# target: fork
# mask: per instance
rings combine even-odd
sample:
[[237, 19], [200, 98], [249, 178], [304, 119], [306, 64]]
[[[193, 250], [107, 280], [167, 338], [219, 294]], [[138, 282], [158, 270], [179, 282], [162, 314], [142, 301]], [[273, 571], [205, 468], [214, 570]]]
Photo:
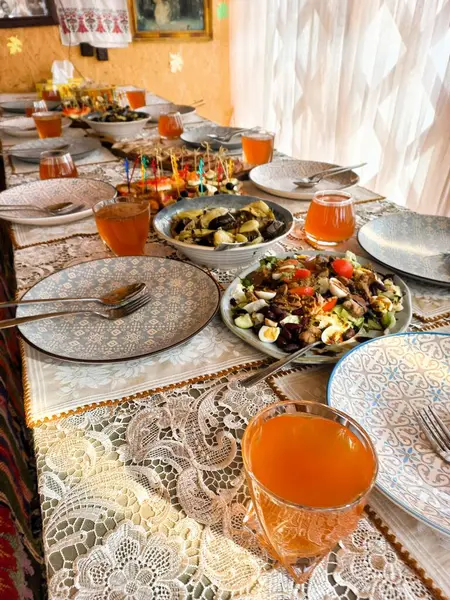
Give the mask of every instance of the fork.
[[423, 432], [433, 448], [433, 449], [445, 462], [450, 463], [450, 430], [445, 424], [432, 406], [428, 406], [414, 411]]
[[111, 309], [106, 312], [102, 312], [91, 309], [76, 310], [70, 311], [63, 311], [22, 317], [0, 321], [0, 330], [19, 325], [43, 319], [52, 318], [68, 315], [83, 314], [91, 314], [109, 320], [114, 320], [128, 316], [148, 304], [150, 300], [150, 293], [145, 293], [122, 307], [115, 308]]

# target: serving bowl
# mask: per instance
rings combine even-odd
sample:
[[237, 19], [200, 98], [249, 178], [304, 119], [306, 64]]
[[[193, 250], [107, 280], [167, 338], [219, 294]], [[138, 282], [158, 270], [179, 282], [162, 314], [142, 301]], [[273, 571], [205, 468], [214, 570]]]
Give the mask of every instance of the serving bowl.
[[191, 244], [174, 239], [171, 234], [171, 222], [177, 213], [187, 210], [192, 210], [205, 208], [226, 207], [232, 209], [240, 209], [249, 204], [262, 200], [256, 197], [222, 194], [211, 196], [182, 200], [163, 209], [154, 218], [153, 225], [157, 234], [184, 254], [194, 263], [212, 268], [229, 269], [234, 269], [246, 266], [256, 261], [266, 254], [268, 250], [290, 233], [294, 224], [292, 212], [271, 201], [264, 200], [274, 213], [277, 219], [285, 224], [281, 234], [271, 240], [256, 244], [232, 248], [222, 251], [218, 251], [211, 247]]
[[92, 120], [100, 115], [100, 113], [92, 113], [81, 119], [84, 123], [89, 125], [96, 133], [115, 139], [126, 138], [132, 138], [142, 131], [151, 118], [149, 115], [141, 111], [133, 111], [138, 113], [143, 118], [136, 121], [122, 122], [100, 122]]

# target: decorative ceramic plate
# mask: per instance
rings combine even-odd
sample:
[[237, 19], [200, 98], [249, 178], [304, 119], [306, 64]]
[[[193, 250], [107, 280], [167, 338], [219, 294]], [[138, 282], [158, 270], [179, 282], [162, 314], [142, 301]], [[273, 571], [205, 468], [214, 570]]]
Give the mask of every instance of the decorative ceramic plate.
[[204, 125], [184, 132], [180, 137], [188, 146], [195, 147], [201, 147], [204, 142], [209, 142], [213, 150], [218, 150], [221, 146], [228, 149], [241, 149], [242, 147], [241, 137], [239, 134], [228, 143], [214, 141], [214, 139], [207, 137], [208, 134], [212, 134], [220, 136], [225, 136], [230, 134], [238, 128], [225, 127], [210, 125]]
[[269, 193], [280, 197], [303, 200], [312, 198], [317, 191], [332, 190], [341, 190], [357, 184], [359, 181], [359, 177], [355, 172], [351, 171], [337, 175], [325, 177], [318, 184], [311, 188], [302, 188], [295, 186], [293, 182], [303, 177], [309, 176], [326, 169], [335, 167], [339, 165], [321, 162], [296, 160], [282, 160], [258, 166], [251, 170], [249, 176], [252, 182], [259, 188]]
[[380, 490], [399, 506], [418, 519], [442, 532], [450, 535], [450, 466], [434, 453], [429, 442], [422, 432], [413, 410], [432, 404], [445, 423], [450, 424], [450, 335], [434, 333], [409, 333], [375, 339], [361, 345], [350, 352], [338, 363], [331, 376], [328, 387], [328, 404], [348, 414], [364, 427], [374, 443], [379, 461], [379, 470], [376, 484]]
[[[365, 251], [381, 263], [408, 276], [438, 284], [450, 285], [450, 218], [442, 216], [431, 216], [408, 212], [404, 212], [374, 219], [362, 227], [358, 233], [358, 240]], [[447, 259], [439, 255], [447, 252]]]
[[92, 206], [99, 201], [113, 198], [116, 194], [116, 190], [111, 184], [96, 179], [80, 178], [62, 178], [60, 179], [38, 180], [33, 182], [12, 187], [0, 193], [0, 204], [32, 205], [44, 208], [49, 205], [69, 201], [75, 204], [83, 204], [85, 208], [72, 214], [53, 216], [36, 211], [19, 209], [20, 210], [0, 210], [0, 218], [17, 224], [49, 226], [58, 225], [84, 219], [92, 214]]
[[[12, 101], [2, 102], [0, 104], [0, 108], [9, 113], [18, 114], [25, 114], [27, 105], [28, 107], [31, 101], [38, 101], [38, 97], [33, 99], [25, 99]], [[47, 106], [48, 110], [54, 110], [61, 105], [61, 102], [55, 101], [46, 101]]]
[[[143, 256], [109, 258], [81, 263], [55, 273], [40, 281], [24, 295], [23, 299], [58, 297], [99, 297], [115, 288], [136, 282], [146, 283], [152, 299], [146, 306], [122, 319], [111, 321], [93, 315], [83, 314], [44, 320], [20, 326], [20, 332], [28, 343], [45, 353], [58, 358], [79, 362], [111, 362], [135, 359], [161, 352], [185, 342], [202, 330], [216, 314], [220, 299], [219, 286], [212, 277], [194, 265], [171, 259]], [[20, 306], [17, 311], [17, 317], [42, 312], [42, 306]], [[72, 305], [55, 303], [52, 307], [53, 311], [69, 310]], [[103, 309], [98, 303], [86, 303], [86, 308]]]
[[[236, 286], [240, 280], [260, 266], [258, 262], [244, 270], [229, 286], [222, 297], [221, 304], [221, 314], [224, 322], [229, 329], [236, 335], [246, 342], [264, 353], [277, 359], [285, 357], [286, 353], [279, 348], [274, 344], [261, 342], [258, 337], [252, 330], [239, 328], [234, 323], [231, 308], [230, 301]], [[396, 275], [394, 279], [395, 284], [399, 286], [403, 294], [403, 310], [396, 314], [396, 324], [393, 329], [393, 333], [399, 333], [407, 330], [411, 321], [412, 315], [411, 295], [409, 290], [405, 283]], [[295, 363], [304, 364], [332, 364], [338, 362], [343, 355], [329, 356], [318, 354], [312, 350], [296, 360]], [[325, 256], [330, 255], [340, 257], [345, 257], [345, 253], [320, 251], [322, 252], [299, 249], [299, 251], [280, 254], [276, 254], [278, 258], [286, 258], [301, 254], [312, 256], [320, 255]], [[383, 267], [364, 258], [357, 256], [356, 258], [361, 265], [368, 265], [380, 273], [389, 273], [389, 271]]]
[[[18, 118], [9, 119], [0, 123], [0, 131], [3, 131], [7, 134], [16, 137], [23, 137], [28, 138], [33, 137], [37, 137], [38, 133], [33, 119], [26, 117], [16, 117]], [[68, 118], [62, 116], [62, 129], [65, 129], [71, 126], [72, 121]]]
[[100, 148], [101, 144], [99, 140], [85, 137], [83, 138], [69, 138], [59, 137], [57, 138], [50, 138], [34, 140], [15, 145], [9, 149], [9, 154], [14, 157], [22, 161], [26, 162], [39, 164], [40, 158], [40, 154], [44, 151], [58, 149], [67, 144], [67, 151], [72, 155], [73, 159], [79, 159]]

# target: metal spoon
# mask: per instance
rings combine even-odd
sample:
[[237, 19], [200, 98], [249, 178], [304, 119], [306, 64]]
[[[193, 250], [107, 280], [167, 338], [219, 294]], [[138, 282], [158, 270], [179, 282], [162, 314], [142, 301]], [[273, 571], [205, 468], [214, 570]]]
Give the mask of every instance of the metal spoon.
[[368, 163], [362, 163], [357, 165], [345, 167], [333, 167], [316, 173], [310, 176], [304, 177], [299, 180], [293, 182], [295, 186], [302, 187], [312, 187], [321, 181], [325, 177], [328, 175], [335, 175], [343, 173], [366, 165]]
[[231, 141], [232, 138], [244, 132], [251, 131], [247, 128], [240, 128], [228, 134], [223, 135], [211, 134], [207, 134], [206, 137], [213, 139], [213, 140], [226, 143]]
[[9, 210], [17, 211], [18, 210], [29, 210], [43, 212], [52, 216], [55, 216], [69, 214], [79, 211], [84, 208], [85, 204], [75, 204], [71, 202], [63, 202], [59, 203], [51, 204], [45, 207], [41, 207], [34, 205], [24, 205], [8, 204], [6, 205], [0, 204], [0, 212], [5, 212]]
[[112, 290], [99, 298], [50, 298], [42, 299], [22, 300], [0, 303], [0, 309], [13, 306], [47, 303], [62, 302], [96, 302], [108, 307], [111, 308], [124, 305], [141, 293], [146, 289], [146, 284], [141, 282], [117, 288]]

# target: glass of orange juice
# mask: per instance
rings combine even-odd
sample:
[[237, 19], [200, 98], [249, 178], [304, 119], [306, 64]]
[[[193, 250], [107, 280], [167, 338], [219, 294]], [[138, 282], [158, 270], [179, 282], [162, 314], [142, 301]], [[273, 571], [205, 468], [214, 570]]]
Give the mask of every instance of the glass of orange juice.
[[94, 205], [93, 209], [97, 227], [100, 237], [116, 256], [126, 256], [143, 255], [147, 238], [149, 232], [150, 216], [149, 202], [145, 200], [141, 201], [132, 196], [119, 196], [113, 199], [101, 201]]
[[304, 229], [307, 239], [317, 244], [330, 246], [335, 245], [350, 238], [355, 233], [355, 220], [353, 200], [351, 194], [343, 191], [333, 191], [324, 191], [316, 192], [313, 197], [307, 213]]
[[244, 162], [251, 166], [255, 166], [265, 164], [271, 162], [273, 157], [274, 143], [274, 134], [264, 130], [253, 130], [246, 133], [242, 134], [242, 145], [244, 158]]
[[146, 93], [144, 89], [135, 89], [131, 90], [127, 90], [126, 93], [127, 99], [131, 109], [136, 109], [145, 106], [146, 102]]
[[378, 463], [372, 442], [362, 427], [344, 413], [316, 402], [306, 401], [278, 402], [265, 408], [249, 422], [242, 440], [242, 454], [251, 500], [244, 522], [274, 559], [281, 563], [299, 584], [308, 579], [316, 565], [331, 551], [338, 541], [350, 534], [356, 527], [365, 504], [366, 497], [375, 483]]
[[171, 112], [167, 113], [164, 113], [159, 116], [158, 125], [158, 129], [159, 133], [162, 138], [171, 139], [176, 139], [180, 137], [184, 130], [183, 125], [181, 114], [178, 112]]
[[35, 112], [32, 116], [35, 122], [39, 137], [41, 139], [45, 138], [58, 137], [62, 136], [62, 113], [51, 111], [43, 111], [41, 112]]
[[78, 177], [78, 173], [70, 153], [63, 150], [53, 150], [40, 153], [40, 179], [43, 180], [57, 178], [65, 178]]

